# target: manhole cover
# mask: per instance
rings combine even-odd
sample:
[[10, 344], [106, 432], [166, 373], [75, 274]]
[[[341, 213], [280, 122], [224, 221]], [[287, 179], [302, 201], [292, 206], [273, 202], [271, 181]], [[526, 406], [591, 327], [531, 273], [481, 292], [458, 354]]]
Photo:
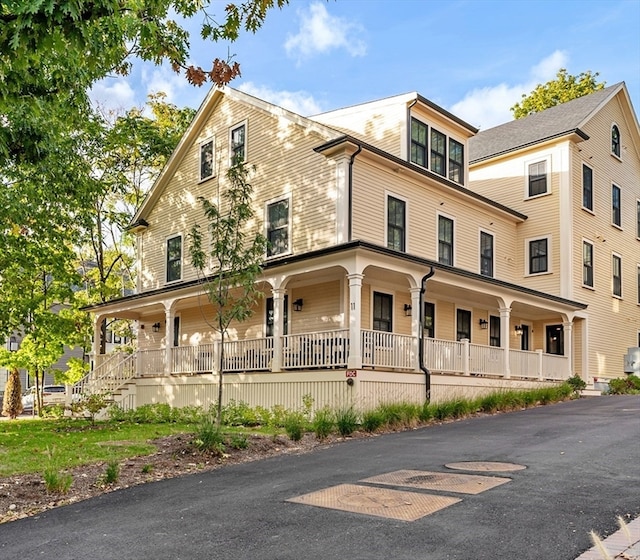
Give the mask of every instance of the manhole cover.
[[343, 484], [286, 500], [290, 502], [356, 513], [406, 521], [413, 521], [456, 503], [461, 499], [419, 493], [347, 484]]
[[441, 490], [469, 494], [477, 494], [510, 481], [512, 479], [506, 478], [472, 475], [409, 470], [402, 470], [367, 478], [359, 482], [374, 483], [395, 486], [404, 486], [425, 489]]
[[482, 462], [478, 461], [476, 462], [461, 462], [451, 463], [444, 465], [448, 468], [458, 470], [465, 470], [477, 472], [505, 472], [516, 471], [526, 469], [526, 466], [512, 463], [498, 462]]

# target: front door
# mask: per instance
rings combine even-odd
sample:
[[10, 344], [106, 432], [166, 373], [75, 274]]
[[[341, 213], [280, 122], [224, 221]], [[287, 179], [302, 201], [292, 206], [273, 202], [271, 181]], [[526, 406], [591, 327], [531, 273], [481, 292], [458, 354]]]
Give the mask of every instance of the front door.
[[546, 330], [546, 350], [548, 354], [564, 355], [564, 338], [563, 327], [560, 323], [556, 325], [547, 325]]

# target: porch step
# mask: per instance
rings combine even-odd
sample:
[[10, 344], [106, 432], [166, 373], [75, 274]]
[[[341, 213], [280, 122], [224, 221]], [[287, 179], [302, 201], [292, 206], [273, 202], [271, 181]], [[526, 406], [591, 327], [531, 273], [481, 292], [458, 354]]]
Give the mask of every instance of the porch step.
[[587, 388], [580, 391], [580, 396], [583, 397], [593, 397], [602, 396], [602, 392], [600, 390]]

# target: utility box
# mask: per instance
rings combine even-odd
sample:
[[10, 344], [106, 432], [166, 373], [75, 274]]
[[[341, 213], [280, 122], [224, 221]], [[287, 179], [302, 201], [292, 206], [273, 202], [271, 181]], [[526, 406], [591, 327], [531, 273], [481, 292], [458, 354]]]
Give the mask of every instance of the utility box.
[[640, 376], [640, 347], [628, 347], [628, 352], [624, 357], [624, 373], [628, 374], [632, 374]]

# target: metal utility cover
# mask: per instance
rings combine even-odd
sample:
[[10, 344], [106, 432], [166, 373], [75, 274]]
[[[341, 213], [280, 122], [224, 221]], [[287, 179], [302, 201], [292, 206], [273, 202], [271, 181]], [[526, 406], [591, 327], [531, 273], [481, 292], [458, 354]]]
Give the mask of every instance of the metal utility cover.
[[356, 513], [405, 521], [413, 521], [461, 501], [460, 499], [413, 492], [409, 492], [348, 484], [343, 484], [286, 500], [290, 502]]
[[507, 478], [472, 475], [409, 470], [401, 470], [361, 480], [360, 482], [375, 483], [396, 486], [402, 486], [470, 494], [477, 494], [512, 480]]
[[478, 461], [472, 462], [461, 462], [451, 463], [444, 465], [448, 468], [458, 470], [465, 470], [479, 472], [506, 472], [522, 470], [527, 468], [526, 466], [513, 463]]

